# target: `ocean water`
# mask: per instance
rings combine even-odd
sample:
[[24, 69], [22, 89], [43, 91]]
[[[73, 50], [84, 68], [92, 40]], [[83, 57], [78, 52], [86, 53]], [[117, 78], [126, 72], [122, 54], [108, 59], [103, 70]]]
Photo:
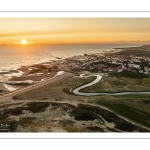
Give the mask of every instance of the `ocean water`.
[[97, 45], [45, 45], [19, 46], [7, 46], [1, 45], [0, 48], [0, 71], [3, 71], [12, 69], [16, 69], [22, 66], [30, 65], [38, 63], [45, 62], [56, 59], [55, 57], [59, 57], [63, 58], [72, 56], [77, 55], [88, 53], [93, 53], [108, 50], [113, 49], [111, 48], [122, 47], [139, 46], [141, 46], [137, 44], [131, 45], [133, 44], [128, 45], [122, 44], [100, 44], [102, 45], [95, 44]]
[[20, 87], [11, 86], [13, 85], [4, 84], [6, 82], [11, 78], [14, 76], [21, 76], [23, 72], [19, 71], [18, 73], [13, 73], [13, 72], [5, 74], [2, 74], [2, 72], [9, 72], [9, 70], [14, 70], [22, 66], [24, 66], [41, 63], [42, 62], [48, 62], [52, 60], [56, 60], [57, 58], [55, 57], [64, 58], [69, 57], [77, 55], [81, 55], [87, 53], [93, 53], [105, 51], [110, 50], [114, 48], [128, 47], [135, 46], [139, 46], [141, 45], [118, 44], [106, 44], [108, 45], [103, 44], [99, 45], [98, 44], [94, 45], [34, 45], [30, 46], [26, 45], [22, 46], [8, 46], [0, 45], [0, 82], [2, 82], [6, 89], [9, 89], [7, 90], [12, 91], [17, 89]]

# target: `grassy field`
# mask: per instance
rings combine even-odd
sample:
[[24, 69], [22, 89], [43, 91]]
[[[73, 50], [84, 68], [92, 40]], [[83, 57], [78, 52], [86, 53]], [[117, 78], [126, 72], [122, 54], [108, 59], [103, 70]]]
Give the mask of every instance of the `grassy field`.
[[127, 84], [132, 84], [136, 85], [142, 80], [140, 79], [134, 78], [124, 77], [122, 77], [118, 78]]
[[143, 78], [141, 83], [142, 85], [150, 87], [150, 78]]
[[124, 50], [122, 51], [117, 52], [114, 54], [119, 55], [132, 55], [141, 56], [145, 56], [150, 57], [150, 51], [146, 51], [142, 50], [144, 51], [140, 50]]
[[[99, 105], [107, 107], [110, 110], [114, 112], [114, 113], [124, 117], [131, 121], [136, 123], [147, 127], [150, 128], [150, 108], [149, 110], [150, 104], [150, 95], [132, 95], [110, 96], [90, 96], [92, 97], [74, 95], [71, 91], [73, 89], [84, 84], [86, 84], [94, 80], [96, 78], [94, 77], [88, 78], [84, 78], [74, 77], [70, 74], [61, 80], [43, 87], [24, 93], [13, 98], [16, 100], [42, 100], [63, 101], [79, 102], [86, 103], [90, 103], [99, 106]], [[127, 77], [122, 77], [118, 78], [116, 77], [112, 77], [108, 76], [107, 78], [104, 74], [105, 77], [98, 83], [90, 87], [83, 89], [84, 92], [111, 92], [134, 91], [146, 91], [144, 90], [150, 91], [150, 87], [144, 83], [148, 83], [149, 78], [143, 78], [139, 86], [139, 80], [133, 78], [131, 79]]]
[[110, 93], [114, 92], [118, 92], [133, 91], [150, 91], [150, 78], [137, 79], [137, 78], [122, 77], [116, 78], [118, 77], [106, 77], [108, 78], [104, 78], [98, 83], [96, 83], [96, 84], [81, 90], [83, 92], [112, 92]]
[[96, 83], [96, 84], [81, 90], [83, 92], [117, 92], [117, 91], [107, 79], [103, 79], [98, 83]]
[[[136, 95], [132, 94], [133, 95], [108, 96], [101, 96], [93, 97], [93, 99], [89, 102], [96, 104], [98, 104], [106, 107], [117, 114], [121, 115], [122, 116], [135, 123], [137, 123], [140, 125], [150, 128], [150, 108], [149, 110], [150, 104], [150, 95], [148, 94], [144, 94]], [[150, 87], [149, 89], [150, 83], [150, 78], [136, 79], [138, 78], [121, 77], [117, 78], [113, 77], [106, 77], [108, 78], [103, 78], [100, 82], [90, 87], [88, 87], [84, 89], [82, 89], [82, 92], [115, 92], [134, 91], [150, 91]]]
[[85, 78], [75, 77], [71, 74], [67, 74], [69, 75], [65, 77], [61, 80], [59, 80], [55, 82], [45, 86], [41, 87], [37, 89], [32, 90], [21, 94], [13, 97], [14, 100], [52, 100], [61, 101], [67, 98], [68, 99], [69, 99], [68, 94], [76, 97], [77, 96], [73, 94], [69, 91], [72, 90], [74, 88], [79, 86], [90, 82], [94, 80], [95, 78], [96, 77]]
[[[139, 123], [137, 124], [141, 123], [141, 125], [147, 126], [149, 129], [150, 125], [150, 122], [148, 121], [150, 117], [148, 117], [149, 115], [149, 113], [142, 112], [137, 110], [130, 107], [127, 107], [123, 105], [119, 105], [115, 107], [115, 105], [117, 105], [118, 104], [112, 105], [110, 105], [110, 108], [109, 105], [110, 104], [107, 104], [107, 108], [109, 108], [112, 110], [114, 110], [114, 112], [111, 112], [102, 108], [96, 106], [80, 104], [78, 106], [87, 110], [93, 111], [98, 114], [100, 115], [106, 120], [110, 123], [113, 122], [115, 123], [115, 128], [125, 131], [131, 132], [134, 131], [139, 130], [138, 128], [129, 122], [126, 122], [128, 121], [122, 119], [115, 114], [118, 113], [118, 112], [123, 115], [125, 116], [129, 116], [130, 112], [131, 113], [130, 117], [133, 118], [135, 117], [134, 122]], [[140, 129], [141, 132], [144, 132], [144, 130]], [[140, 115], [139, 116], [139, 117], [136, 116]], [[127, 110], [129, 111], [126, 111]]]
[[122, 96], [98, 96], [93, 98], [90, 102], [90, 103], [97, 104], [101, 106], [103, 106], [107, 108], [113, 112], [137, 124], [143, 125], [144, 126], [150, 128], [150, 108], [149, 110], [150, 104], [150, 95], [144, 96], [143, 97], [140, 95], [142, 97], [139, 97], [137, 95], [126, 95]]
[[150, 128], [150, 113], [147, 113], [147, 112], [136, 109], [127, 105], [121, 104], [100, 104], [105, 106], [114, 112], [124, 117], [129, 119], [130, 120], [134, 122], [142, 125], [146, 127]]

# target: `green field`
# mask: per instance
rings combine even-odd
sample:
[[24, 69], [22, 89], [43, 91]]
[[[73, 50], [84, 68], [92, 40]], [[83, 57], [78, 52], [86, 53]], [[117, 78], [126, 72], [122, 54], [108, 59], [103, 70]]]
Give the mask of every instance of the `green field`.
[[[61, 101], [66, 100], [64, 101], [79, 102], [93, 104], [97, 106], [102, 106], [106, 107], [110, 110], [126, 119], [131, 121], [139, 125], [141, 125], [150, 128], [150, 94], [141, 95], [133, 95], [135, 94], [130, 95], [110, 96], [92, 96], [86, 97], [88, 96], [82, 96], [74, 95], [71, 91], [75, 88], [82, 85], [86, 84], [95, 80], [95, 77], [86, 78], [74, 77], [70, 75], [61, 80], [41, 88], [35, 89], [31, 91], [29, 91], [21, 95], [14, 97], [15, 100], [25, 100], [27, 99], [32, 100], [36, 99], [37, 100], [44, 100]], [[143, 78], [141, 82], [141, 79], [125, 77], [121, 77], [117, 78], [118, 77], [106, 76], [104, 73], [102, 80], [98, 83], [82, 90], [84, 92], [113, 92], [134, 91], [150, 91], [150, 87], [148, 83], [150, 80], [149, 78]]]
[[[93, 99], [88, 102], [104, 106], [106, 107], [117, 114], [126, 118], [131, 121], [137, 124], [150, 128], [150, 108], [149, 110], [150, 104], [150, 95], [148, 94], [144, 94], [137, 95], [132, 94], [130, 95], [110, 96], [97, 96], [90, 98]], [[115, 92], [134, 91], [150, 91], [150, 78], [146, 78], [140, 79], [136, 78], [122, 77], [116, 78], [118, 77], [110, 77], [108, 76], [107, 78], [103, 78], [99, 83], [96, 83], [96, 84], [81, 90], [83, 92]]]
[[143, 78], [141, 84], [145, 86], [150, 86], [150, 78]]
[[81, 90], [83, 92], [112, 92], [110, 93], [117, 92], [134, 91], [150, 91], [150, 78], [137, 79], [137, 78], [122, 77], [116, 78], [118, 77], [106, 77], [108, 78], [104, 78], [98, 83], [96, 83], [96, 84]]
[[131, 50], [125, 50], [114, 53], [117, 55], [132, 55], [141, 56], [145, 56], [150, 57], [150, 51], [140, 50], [135, 50], [137, 51], [133, 50], [129, 49]]
[[141, 94], [139, 97], [136, 95], [126, 95], [122, 96], [98, 96], [92, 99], [91, 103], [101, 105], [99, 106], [103, 106], [107, 108], [113, 112], [124, 118], [126, 118], [131, 121], [137, 124], [142, 125], [146, 127], [150, 128], [150, 99], [150, 95], [143, 96], [143, 98]]
[[124, 77], [122, 77], [118, 78], [127, 84], [132, 84], [136, 85], [140, 83], [141, 79], [134, 78]]
[[117, 91], [113, 86], [108, 80], [103, 79], [98, 83], [96, 83], [96, 84], [81, 90], [83, 92], [117, 92]]
[[140, 109], [136, 109], [133, 107], [131, 107], [127, 105], [121, 104], [100, 104], [108, 108], [114, 112], [124, 117], [129, 119], [130, 120], [134, 122], [142, 125], [146, 127], [150, 128], [150, 113], [148, 113], [144, 111], [138, 110]]

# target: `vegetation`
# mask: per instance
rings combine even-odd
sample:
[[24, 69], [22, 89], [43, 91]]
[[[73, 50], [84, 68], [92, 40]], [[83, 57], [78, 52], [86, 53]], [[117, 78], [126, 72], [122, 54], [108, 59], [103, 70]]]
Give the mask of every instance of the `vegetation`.
[[[111, 123], [115, 124], [115, 129], [108, 129], [108, 131], [112, 131], [116, 132], [120, 130], [126, 132], [132, 132], [136, 131], [141, 132], [148, 132], [148, 130], [136, 125], [144, 126], [150, 128], [150, 122], [149, 124], [150, 116], [150, 112], [149, 108], [150, 104], [150, 95], [139, 95], [133, 95], [135, 94], [130, 95], [110, 96], [94, 96], [88, 97], [75, 95], [69, 91], [74, 88], [93, 81], [96, 77], [85, 78], [73, 77], [71, 75], [66, 77], [61, 80], [46, 86], [33, 90], [12, 98], [16, 99], [21, 100], [31, 99], [29, 100], [35, 99], [40, 100], [44, 99], [49, 100], [54, 98], [59, 100], [72, 101], [79, 101], [79, 99], [82, 99], [83, 105], [78, 105], [79, 109], [75, 107], [66, 105], [63, 108], [61, 104], [53, 104], [53, 107], [61, 107], [65, 112], [70, 112], [70, 116], [74, 117], [75, 121], [91, 121], [96, 119], [100, 119], [99, 115], [103, 117], [107, 121]], [[112, 92], [135, 91], [150, 91], [149, 81], [150, 83], [150, 78], [146, 77], [138, 78], [137, 76], [136, 78], [128, 76], [118, 76], [108, 75], [108, 77], [106, 73], [100, 82], [92, 86], [82, 89], [82, 92]], [[90, 131], [97, 132], [101, 132], [105, 130], [97, 126], [91, 126], [78, 128], [74, 127], [70, 127], [74, 122], [68, 120], [68, 124], [70, 124], [70, 126], [67, 125], [67, 121], [60, 121], [60, 124], [64, 126], [64, 129], [71, 132], [83, 131], [92, 132]], [[39, 104], [39, 106], [34, 104], [28, 104], [27, 109], [35, 113], [38, 110], [42, 112], [50, 105], [46, 104], [43, 105]], [[104, 109], [100, 109], [100, 107], [92, 106], [85, 106], [83, 102], [88, 102], [97, 105], [101, 105], [107, 107], [111, 112]], [[135, 123], [135, 125], [117, 116], [117, 114]], [[18, 108], [14, 113], [18, 114], [22, 113], [21, 108]], [[71, 112], [67, 107], [72, 108]], [[7, 118], [7, 114], [3, 117]], [[7, 111], [11, 112], [10, 110]], [[35, 111], [34, 109], [35, 106]], [[3, 119], [5, 118], [0, 118]]]
[[10, 115], [20, 115], [24, 113], [21, 111], [25, 110], [28, 110], [34, 113], [37, 113], [45, 111], [45, 110], [49, 105], [49, 103], [47, 102], [34, 102], [32, 103], [31, 101], [29, 104], [28, 102], [25, 108], [25, 106], [12, 108], [7, 109], [3, 110], [3, 114], [0, 115], [0, 119], [5, 119]]
[[119, 117], [114, 113], [109, 111], [96, 106], [81, 104], [78, 105], [78, 106], [87, 110], [89, 110], [96, 113], [97, 114], [101, 115], [104, 119], [110, 123], [114, 123], [115, 124], [115, 128], [118, 129], [119, 129], [123, 131], [129, 132], [138, 131], [142, 132], [146, 132], [149, 131], [139, 126], [134, 125], [131, 123]]
[[140, 47], [144, 48], [148, 48], [149, 50], [150, 46], [150, 45], [143, 45]]
[[150, 51], [141, 50], [135, 49], [137, 50], [133, 50], [129, 49], [131, 50], [125, 50], [114, 53], [117, 55], [127, 55], [125, 56], [130, 55], [135, 55], [136, 53], [136, 56], [145, 56], [150, 57]]
[[128, 71], [124, 71], [120, 72], [119, 73], [117, 72], [110, 72], [109, 74], [110, 76], [119, 77], [123, 77], [134, 78], [138, 79], [142, 78], [147, 77], [147, 75], [139, 73], [136, 73]]
[[93, 121], [95, 119], [100, 119], [101, 121], [101, 118], [97, 115], [92, 112], [90, 112], [84, 109], [80, 108], [76, 107], [78, 108], [73, 109], [70, 114], [72, 116], [74, 116], [75, 120], [81, 121], [84, 120], [86, 121], [91, 120]]
[[141, 84], [145, 86], [150, 86], [150, 78], [143, 78]]
[[28, 86], [32, 84], [33, 83], [6, 83], [10, 85], [21, 86]]
[[63, 92], [70, 95], [75, 95], [75, 94], [71, 92], [69, 88], [63, 88]]
[[27, 108], [26, 109], [34, 113], [44, 112], [46, 108], [50, 105], [49, 102], [30, 102], [32, 103], [27, 103]]
[[[103, 92], [107, 93], [120, 92], [137, 91], [149, 91], [150, 89], [150, 84], [144, 85], [142, 82], [141, 84], [142, 80], [142, 79], [137, 78], [123, 77], [113, 77], [111, 76], [104, 78], [103, 77], [101, 81], [89, 87], [84, 88], [86, 89], [81, 89], [82, 92]], [[142, 78], [148, 80], [150, 79], [150, 78]]]
[[140, 83], [141, 79], [137, 78], [123, 77], [125, 76], [118, 78], [127, 84], [132, 84], [136, 85]]
[[103, 79], [98, 83], [96, 83], [96, 84], [91, 86], [84, 89], [79, 90], [82, 92], [117, 92], [117, 90], [112, 87], [114, 86], [111, 85], [107, 79], [105, 79], [107, 80]]
[[[72, 89], [81, 85], [86, 84], [94, 80], [97, 77], [84, 78], [76, 77], [72, 77], [72, 75], [68, 76], [70, 77], [65, 77], [63, 80], [55, 82], [56, 83], [52, 83], [48, 85], [41, 87], [37, 89], [32, 90], [16, 96], [13, 96], [13, 99], [16, 100], [27, 100], [25, 99], [33, 100], [50, 99], [54, 98], [52, 99], [62, 100], [61, 94], [62, 96], [64, 93], [72, 95], [75, 95], [69, 91], [72, 90]], [[61, 87], [61, 91], [60, 89]]]
[[126, 95], [116, 95], [112, 97], [119, 98], [125, 98], [123, 99], [127, 98], [129, 99], [132, 98], [130, 99], [135, 98], [150, 98], [150, 94], [130, 94]]
[[150, 113], [149, 113], [142, 111], [139, 110], [127, 105], [121, 104], [101, 104], [105, 106], [114, 112], [117, 112], [115, 113], [122, 115], [120, 116], [124, 116], [124, 117], [129, 119], [137, 123], [147, 127], [150, 128]]

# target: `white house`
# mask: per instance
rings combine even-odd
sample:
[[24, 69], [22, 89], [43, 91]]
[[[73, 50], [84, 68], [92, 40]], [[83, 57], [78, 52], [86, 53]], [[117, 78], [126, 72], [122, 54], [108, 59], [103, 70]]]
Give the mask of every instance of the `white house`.
[[131, 68], [138, 68], [139, 70], [140, 66], [141, 65], [133, 64], [129, 64], [127, 65]]

